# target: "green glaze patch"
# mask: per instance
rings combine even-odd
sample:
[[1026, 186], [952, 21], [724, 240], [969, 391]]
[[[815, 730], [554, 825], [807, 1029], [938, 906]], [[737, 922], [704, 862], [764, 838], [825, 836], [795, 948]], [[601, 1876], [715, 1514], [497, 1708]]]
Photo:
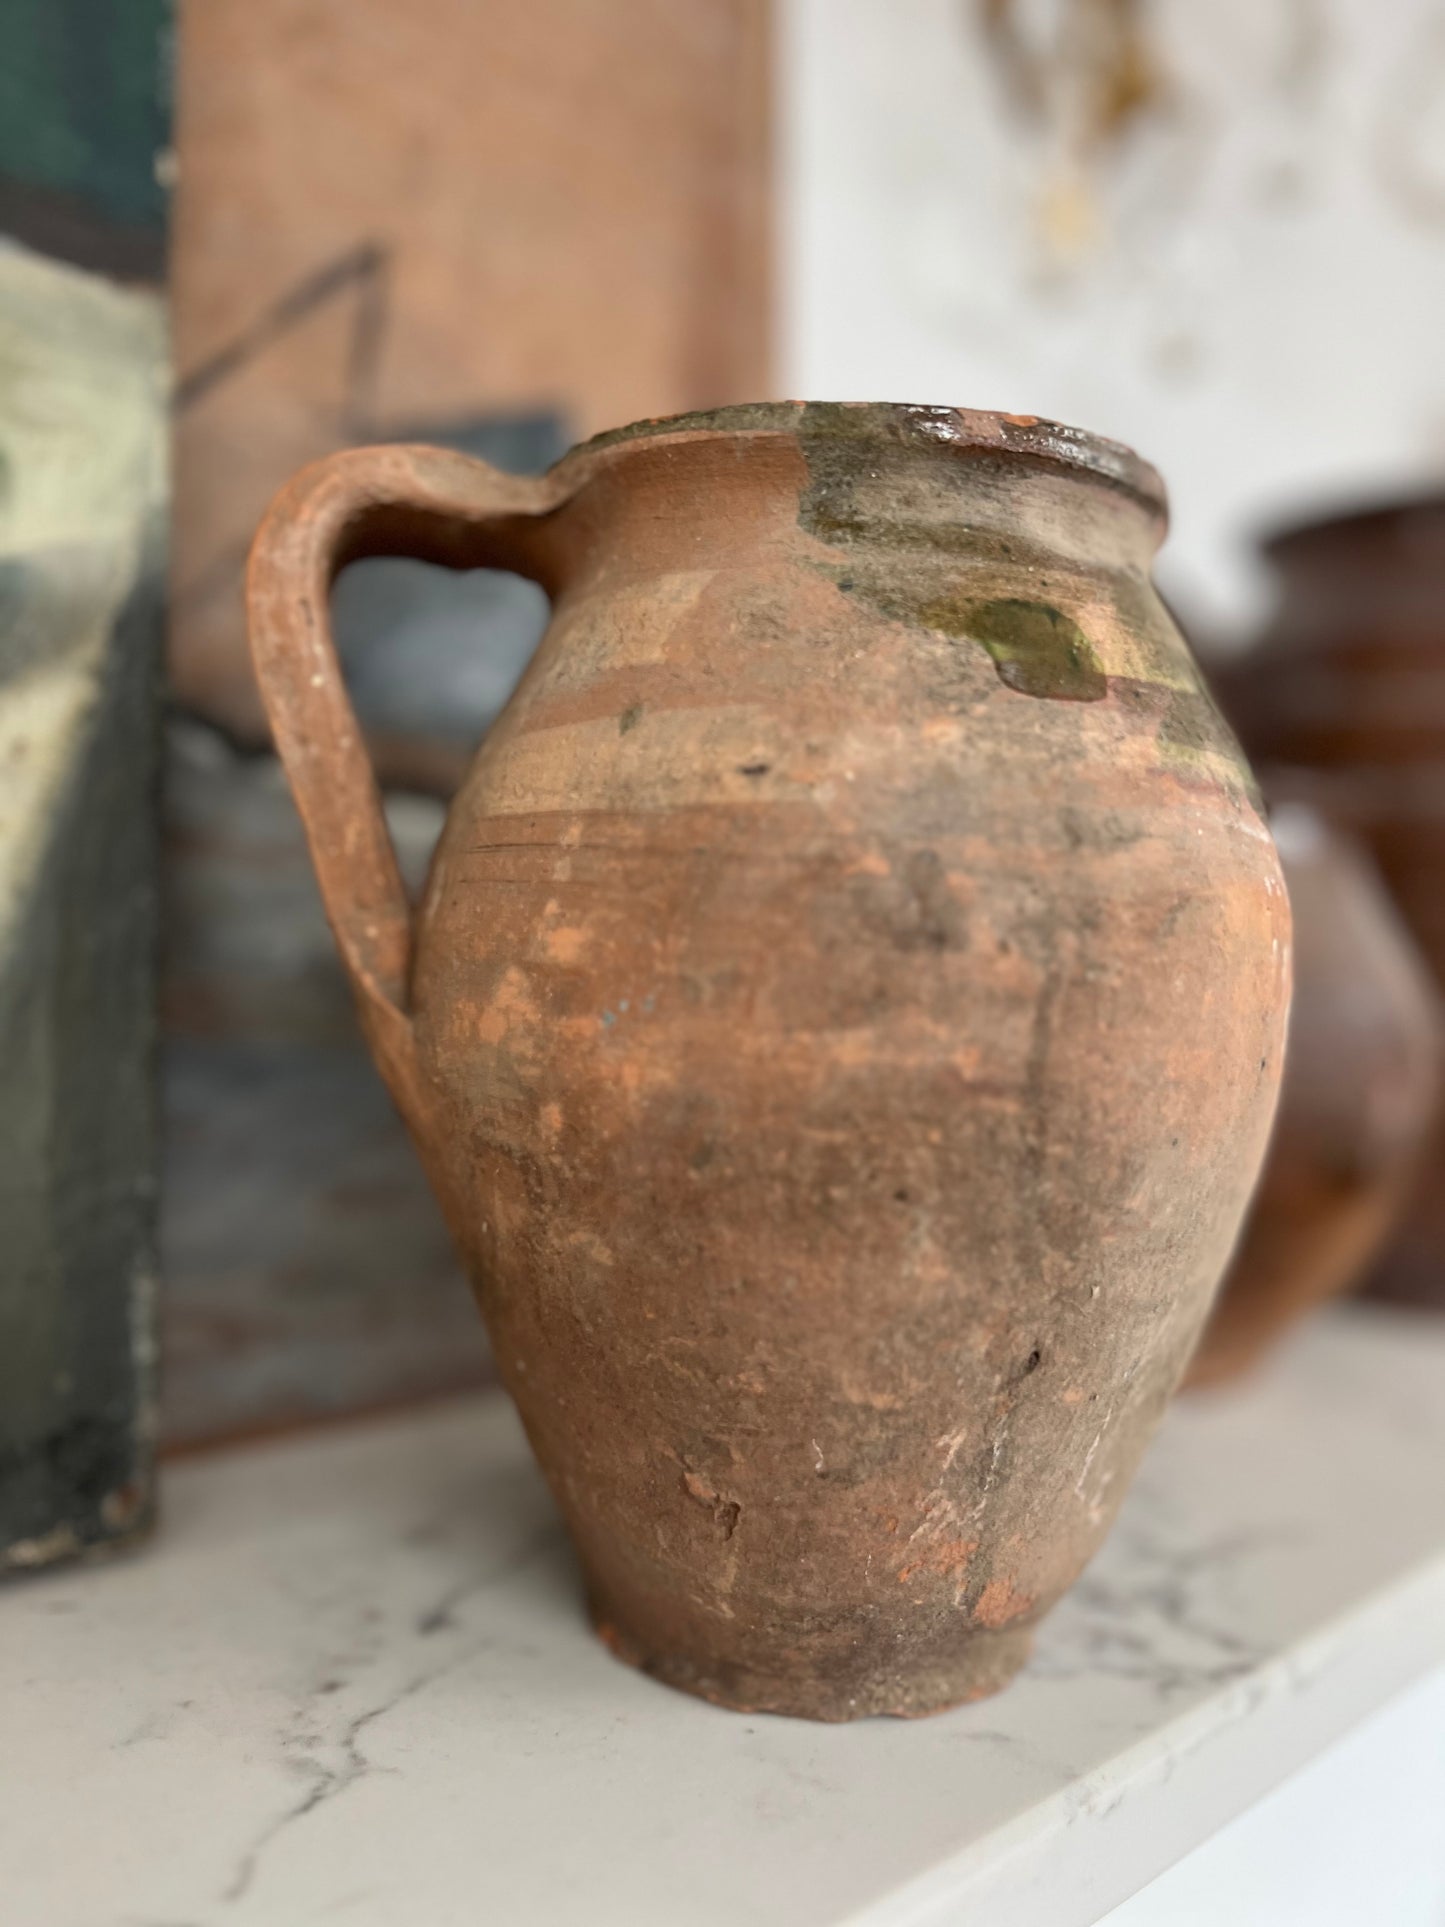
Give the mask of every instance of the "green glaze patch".
[[[1108, 693], [1107, 678], [1092, 645], [1072, 619], [1047, 602], [1007, 598], [984, 601], [943, 588], [936, 563], [946, 557], [952, 574], [1005, 557], [1012, 563], [1011, 546], [987, 528], [974, 525], [946, 493], [940, 498], [936, 481], [920, 484], [919, 459], [931, 469], [935, 452], [908, 410], [875, 410], [875, 431], [880, 449], [894, 442], [906, 452], [890, 496], [878, 502], [879, 452], [858, 446], [854, 411], [816, 402], [804, 408], [797, 435], [807, 463], [808, 481], [800, 502], [799, 523], [805, 532], [831, 547], [852, 550], [850, 568], [835, 577], [844, 592], [860, 597], [884, 615], [983, 646], [1006, 687], [1037, 698], [1079, 702], [1101, 701]], [[974, 472], [985, 474], [988, 458], [980, 456]]]
[[[1115, 695], [1134, 732], [1154, 736], [1158, 766], [1182, 781], [1258, 797], [1247, 767], [1141, 567], [1109, 568], [1097, 572], [1113, 606], [1109, 674], [1094, 643], [1065, 608], [1082, 600], [1079, 570], [1052, 552], [1024, 516], [1011, 523], [998, 513], [998, 491], [1006, 490], [1020, 453], [1005, 446], [973, 449], [965, 489], [961, 471], [943, 476], [934, 462], [943, 434], [931, 411], [877, 408], [864, 412], [815, 402], [795, 411], [797, 439], [808, 470], [797, 513], [800, 529], [838, 557], [809, 559], [844, 594], [891, 622], [947, 638], [954, 649], [929, 648], [917, 664], [934, 700], [952, 706], [977, 700], [981, 648], [1006, 689], [1046, 701], [1093, 703]], [[1016, 597], [979, 594], [1012, 581], [1034, 593]]]
[[947, 600], [923, 606], [918, 613], [923, 623], [955, 637], [976, 641], [989, 653], [1002, 683], [1020, 693], [1044, 699], [1078, 702], [1101, 701], [1108, 693], [1107, 678], [1093, 647], [1075, 621], [1050, 604], [1007, 597], [983, 603], [958, 604]]

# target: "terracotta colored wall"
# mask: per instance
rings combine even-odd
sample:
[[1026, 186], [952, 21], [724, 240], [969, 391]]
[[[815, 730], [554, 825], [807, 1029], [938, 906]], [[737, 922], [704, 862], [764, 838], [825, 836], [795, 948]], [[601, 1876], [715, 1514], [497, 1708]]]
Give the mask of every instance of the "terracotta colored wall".
[[580, 433], [638, 416], [755, 397], [768, 389], [766, 0], [186, 0], [182, 3], [173, 279], [179, 395], [172, 670], [182, 698], [247, 730], [258, 722], [240, 642], [239, 573], [248, 538], [270, 493], [297, 464], [339, 445], [511, 406], [559, 405]]

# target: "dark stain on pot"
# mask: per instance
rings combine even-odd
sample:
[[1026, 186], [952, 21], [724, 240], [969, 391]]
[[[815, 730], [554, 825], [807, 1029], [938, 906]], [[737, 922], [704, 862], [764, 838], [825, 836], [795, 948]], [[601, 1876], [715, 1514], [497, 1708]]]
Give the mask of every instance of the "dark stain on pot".
[[[842, 404], [807, 403], [796, 431], [809, 476], [799, 502], [798, 523], [804, 531], [831, 547], [846, 548], [861, 537], [873, 548], [898, 552], [922, 548], [960, 558], [995, 552], [996, 537], [963, 521], [940, 516], [928, 500], [928, 488], [916, 494], [895, 487], [879, 490], [878, 443], [884, 448], [895, 483], [911, 475], [933, 478], [941, 441], [919, 425], [931, 412], [903, 405], [878, 405], [868, 410], [873, 426], [872, 443], [860, 440], [858, 410]], [[896, 585], [867, 579], [876, 572], [866, 566], [837, 579], [839, 588], [881, 605], [878, 597], [895, 592]], [[989, 452], [978, 452], [977, 465], [989, 463]]]
[[852, 879], [851, 894], [857, 915], [869, 930], [882, 935], [898, 949], [906, 952], [968, 948], [967, 914], [953, 894], [944, 865], [936, 851], [928, 848], [914, 851], [886, 877], [859, 877]]
[[1126, 849], [1138, 843], [1147, 833], [1143, 826], [1125, 813], [1109, 810], [1088, 812], [1066, 805], [1059, 813], [1058, 825], [1066, 847], [1071, 854], [1082, 850], [1107, 853]]
[[1177, 773], [1186, 775], [1211, 756], [1235, 773], [1256, 812], [1263, 818], [1266, 808], [1255, 775], [1203, 681], [1194, 675], [1190, 687], [1170, 690], [1157, 735], [1161, 761]]
[[1186, 686], [1177, 686], [1169, 690], [1158, 733], [1160, 745], [1170, 745], [1187, 752], [1199, 752], [1217, 748], [1225, 734], [1226, 727], [1207, 689], [1198, 677], [1191, 675]]

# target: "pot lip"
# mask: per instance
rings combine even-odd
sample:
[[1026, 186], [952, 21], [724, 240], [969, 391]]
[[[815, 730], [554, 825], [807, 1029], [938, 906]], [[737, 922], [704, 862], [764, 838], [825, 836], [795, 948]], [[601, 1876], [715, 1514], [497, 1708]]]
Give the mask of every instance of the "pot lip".
[[648, 418], [601, 432], [578, 445], [556, 465], [560, 469], [631, 442], [682, 437], [705, 439], [744, 435], [802, 435], [810, 439], [896, 445], [972, 452], [1074, 470], [1128, 492], [1160, 520], [1167, 518], [1167, 493], [1161, 475], [1130, 447], [1100, 435], [1036, 416], [919, 403], [787, 401], [736, 404], [666, 417]]

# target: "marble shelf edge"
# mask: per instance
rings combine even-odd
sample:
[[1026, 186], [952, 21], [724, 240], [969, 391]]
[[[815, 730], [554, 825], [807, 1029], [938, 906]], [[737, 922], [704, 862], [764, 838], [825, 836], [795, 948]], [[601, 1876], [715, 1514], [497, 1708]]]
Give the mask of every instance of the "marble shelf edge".
[[967, 1914], [997, 1927], [1037, 1927], [1047, 1904], [1050, 1927], [1105, 1927], [1107, 1915], [1381, 1708], [1441, 1666], [1445, 1611], [1445, 1556], [1441, 1555], [1242, 1680], [1219, 1698], [1191, 1706], [1172, 1723], [883, 1899], [849, 1916], [839, 1927], [952, 1927]]

